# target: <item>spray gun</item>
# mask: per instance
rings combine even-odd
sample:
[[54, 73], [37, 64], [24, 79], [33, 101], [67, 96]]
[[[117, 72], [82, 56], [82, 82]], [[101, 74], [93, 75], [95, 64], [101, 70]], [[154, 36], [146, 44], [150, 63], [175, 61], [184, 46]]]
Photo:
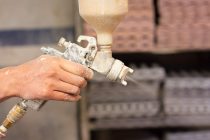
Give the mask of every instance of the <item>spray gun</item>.
[[[78, 43], [85, 41], [87, 42], [87, 46], [83, 47], [79, 45], [74, 43], [68, 42], [63, 38], [60, 39], [58, 46], [66, 48], [65, 49], [64, 53], [50, 47], [46, 48], [45, 47], [41, 48], [42, 52], [46, 54], [61, 57], [70, 61], [76, 62], [86, 66], [95, 71], [103, 75], [108, 79], [112, 81], [117, 81], [126, 86], [127, 84], [126, 79], [129, 74], [133, 73], [132, 69], [124, 65], [125, 64], [121, 61], [113, 58], [111, 49], [112, 43], [112, 33], [127, 12], [128, 10], [128, 0], [79, 0], [79, 5], [80, 15], [94, 28], [97, 33], [97, 42], [94, 37], [84, 36], [80, 36], [78, 39]], [[0, 137], [3, 137], [11, 126], [17, 121], [23, 117], [29, 108], [35, 110], [39, 110], [47, 102], [40, 100], [23, 100], [12, 108], [0, 127]]]
[[[86, 41], [89, 43], [88, 44], [85, 48], [78, 45], [70, 42], [66, 42], [65, 38], [61, 38], [58, 44], [58, 46], [63, 47], [66, 49], [63, 53], [53, 48], [47, 47], [49, 48], [42, 47], [41, 49], [43, 53], [50, 55], [61, 57], [70, 61], [73, 61], [79, 63], [88, 67], [95, 71], [100, 73], [104, 75], [106, 75], [106, 77], [112, 81], [118, 81], [122, 83], [122, 84], [126, 86], [127, 84], [126, 80], [126, 76], [130, 73], [134, 73], [132, 69], [124, 65], [124, 63], [119, 60], [112, 58], [107, 59], [106, 55], [101, 55], [101, 52], [97, 50], [96, 40], [94, 37], [84, 36], [80, 36], [78, 39], [79, 44], [82, 41]], [[10, 127], [17, 121], [23, 117], [28, 109], [29, 107], [33, 110], [37, 110], [37, 111], [48, 101], [36, 100], [24, 100], [19, 103], [13, 107], [0, 127], [0, 137], [5, 136], [5, 134]]]

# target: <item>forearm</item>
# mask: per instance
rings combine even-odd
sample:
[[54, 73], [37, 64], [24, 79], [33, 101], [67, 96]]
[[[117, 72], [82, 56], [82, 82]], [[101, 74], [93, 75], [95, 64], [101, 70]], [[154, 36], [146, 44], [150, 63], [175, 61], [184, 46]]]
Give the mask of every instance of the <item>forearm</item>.
[[16, 80], [17, 80], [15, 77], [16, 74], [15, 73], [14, 67], [8, 67], [6, 68], [0, 69], [0, 102], [11, 97], [15, 96], [15, 93], [18, 91], [14, 91], [17, 89], [15, 89], [16, 85], [14, 84], [16, 84]]

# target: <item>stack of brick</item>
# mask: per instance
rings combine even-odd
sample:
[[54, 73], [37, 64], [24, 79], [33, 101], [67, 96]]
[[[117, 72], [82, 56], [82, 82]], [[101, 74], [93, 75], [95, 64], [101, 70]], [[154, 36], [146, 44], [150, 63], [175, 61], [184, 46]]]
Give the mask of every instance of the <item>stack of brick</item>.
[[[113, 50], [115, 52], [130, 52], [145, 51], [149, 51], [154, 49], [154, 34], [155, 28], [154, 17], [154, 13], [153, 0], [129, 0], [129, 11], [125, 18], [120, 24], [114, 33], [114, 37]], [[84, 34], [87, 35], [96, 36], [95, 32], [90, 27], [90, 26], [85, 23], [84, 24]]]
[[198, 50], [206, 49], [210, 48], [210, 39], [209, 41], [208, 37], [210, 34], [210, 9], [209, 11], [210, 4], [210, 0], [159, 0], [160, 18], [160, 24], [157, 30], [158, 46], [158, 48], [176, 49], [181, 50], [193, 50], [200, 49]]
[[210, 138], [210, 131], [190, 131], [188, 132], [180, 132], [174, 133], [170, 132], [172, 133], [167, 133], [165, 139], [166, 140], [209, 140]]
[[110, 82], [108, 81], [104, 81], [104, 78], [96, 77], [95, 78], [90, 85], [88, 96], [88, 113], [90, 118], [101, 119], [129, 118], [150, 117], [158, 114], [160, 108], [160, 104], [159, 95], [160, 85], [165, 76], [164, 70], [160, 67], [155, 66], [151, 68], [146, 67], [136, 68], [135, 74], [133, 75], [133, 79], [137, 82], [133, 83], [129, 80], [129, 85], [125, 87], [117, 83]]
[[166, 115], [171, 116], [203, 116], [210, 115], [210, 75], [195, 74], [189, 75], [191, 74], [174, 74], [174, 76], [168, 77], [165, 82], [164, 93], [164, 111]]

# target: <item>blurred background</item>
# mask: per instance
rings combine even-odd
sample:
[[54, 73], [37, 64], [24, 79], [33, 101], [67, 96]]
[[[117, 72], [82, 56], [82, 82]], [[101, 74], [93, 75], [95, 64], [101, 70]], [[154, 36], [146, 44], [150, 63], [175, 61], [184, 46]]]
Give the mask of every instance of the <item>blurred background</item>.
[[[123, 87], [119, 84], [110, 82], [96, 74], [94, 78], [83, 92], [83, 99], [78, 103], [50, 102], [46, 104], [42, 110], [38, 112], [31, 111], [16, 125], [11, 130], [5, 140], [56, 140], [60, 139], [65, 140], [110, 140], [114, 139], [129, 140], [210, 140], [210, 31], [210, 0], [129, 0], [129, 12], [125, 18], [120, 24], [114, 33], [113, 55], [124, 62], [135, 70], [133, 77], [135, 83], [130, 82], [127, 87]], [[0, 68], [17, 65], [37, 57], [41, 55], [40, 46], [55, 46], [61, 36], [75, 42], [76, 38], [81, 34], [95, 36], [95, 33], [90, 26], [80, 19], [78, 12], [77, 0], [23, 0], [19, 1], [11, 0], [0, 0]], [[8, 112], [11, 107], [21, 99], [11, 99], [4, 102], [0, 103], [0, 120], [2, 120]]]

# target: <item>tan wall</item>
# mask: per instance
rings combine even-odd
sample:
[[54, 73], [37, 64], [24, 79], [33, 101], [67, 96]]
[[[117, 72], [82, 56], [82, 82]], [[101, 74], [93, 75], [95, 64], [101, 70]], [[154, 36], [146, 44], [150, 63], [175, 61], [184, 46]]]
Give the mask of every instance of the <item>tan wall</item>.
[[13, 47], [15, 46], [11, 47], [9, 46], [7, 47], [3, 47], [1, 48], [0, 46], [0, 65], [1, 67], [17, 65], [25, 62], [37, 57], [42, 54], [40, 50], [40, 47], [42, 46], [24, 46], [26, 47], [19, 46]]
[[73, 20], [74, 10], [74, 6], [75, 0], [0, 0], [0, 30], [11, 29], [17, 29], [24, 28], [22, 29], [38, 28], [59, 27], [64, 27], [73, 26], [74, 21]]
[[[63, 28], [74, 27], [74, 22], [75, 5], [78, 0], [0, 0], [0, 31], [11, 30], [9, 31], [16, 30], [21, 30], [46, 29]], [[35, 45], [19, 46], [21, 45], [13, 46], [8, 46], [4, 47], [0, 46], [0, 66], [2, 67], [12, 65], [16, 65], [27, 61], [40, 55], [41, 53], [39, 48], [43, 46], [39, 44], [40, 45]], [[56, 43], [52, 42], [51, 46], [56, 45]], [[46, 43], [42, 45], [47, 45]], [[72, 38], [70, 38], [72, 42]]]
[[[77, 125], [76, 119], [77, 121], [76, 114], [76, 104], [71, 102], [61, 102], [49, 101], [39, 112], [35, 111], [29, 110], [29, 112], [25, 115], [23, 119], [19, 121], [16, 125], [11, 128], [7, 135], [9, 135], [4, 139], [7, 140], [77, 140]], [[20, 100], [18, 99], [11, 99], [1, 103], [0, 104], [0, 121], [2, 121], [8, 112], [9, 109]]]
[[[49, 29], [59, 28], [74, 27], [74, 4], [76, 0], [0, 0], [0, 31], [15, 30], [26, 30], [40, 29], [51, 28]], [[77, 140], [77, 126], [76, 105], [72, 103], [55, 102], [51, 102], [39, 112], [30, 111], [28, 115], [27, 115], [15, 126], [11, 130], [8, 134], [8, 137], [4, 140], [60, 140]], [[0, 67], [4, 67], [10, 65], [17, 65], [39, 56], [41, 54], [40, 47], [43, 45], [28, 45], [18, 46], [0, 46]], [[9, 110], [18, 100], [12, 99], [0, 104], [0, 121], [5, 117]]]

